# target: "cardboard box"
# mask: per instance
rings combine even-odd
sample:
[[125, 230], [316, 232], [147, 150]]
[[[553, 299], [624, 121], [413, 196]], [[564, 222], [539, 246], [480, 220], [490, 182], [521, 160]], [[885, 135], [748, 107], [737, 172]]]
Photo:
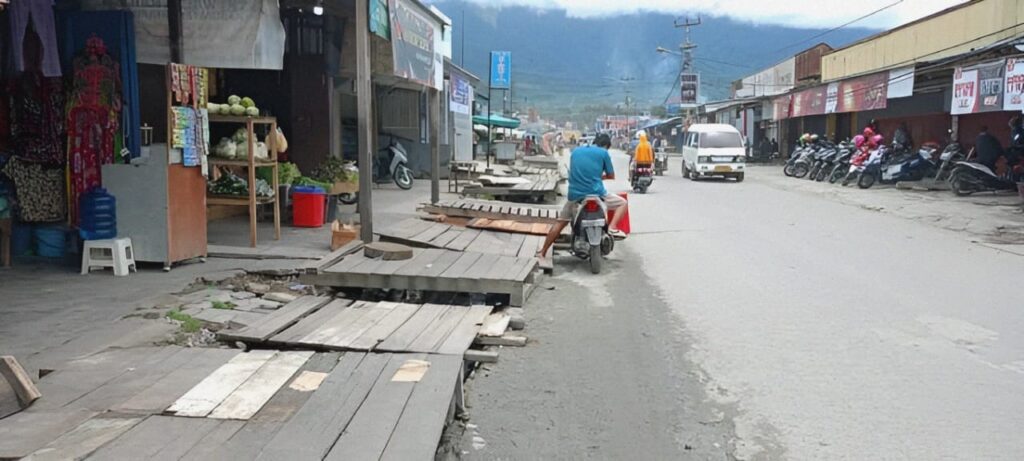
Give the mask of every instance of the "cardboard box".
[[346, 225], [337, 220], [333, 222], [331, 227], [332, 231], [331, 250], [334, 251], [348, 243], [359, 238], [360, 226], [356, 225]]
[[358, 182], [335, 182], [328, 193], [329, 195], [352, 194], [358, 193], [359, 190], [359, 186]]

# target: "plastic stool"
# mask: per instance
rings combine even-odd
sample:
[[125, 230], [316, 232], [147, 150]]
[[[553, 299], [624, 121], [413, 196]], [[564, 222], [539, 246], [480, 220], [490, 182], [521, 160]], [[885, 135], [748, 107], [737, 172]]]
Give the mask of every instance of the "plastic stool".
[[93, 267], [112, 267], [115, 276], [128, 276], [130, 270], [138, 272], [134, 258], [131, 240], [129, 237], [103, 240], [90, 240], [84, 242], [81, 273], [84, 275], [89, 273]]

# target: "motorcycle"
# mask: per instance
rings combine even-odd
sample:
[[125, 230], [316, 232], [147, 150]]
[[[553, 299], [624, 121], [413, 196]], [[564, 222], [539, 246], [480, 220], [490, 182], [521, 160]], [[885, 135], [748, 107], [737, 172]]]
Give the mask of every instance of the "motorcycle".
[[784, 166], [783, 172], [785, 176], [792, 177], [793, 175], [793, 169], [796, 163], [803, 155], [806, 150], [809, 149], [809, 146], [801, 146], [803, 147], [798, 147], [791, 153]]
[[862, 189], [871, 188], [877, 181], [887, 185], [902, 181], [919, 181], [931, 174], [935, 167], [932, 159], [936, 149], [929, 146], [922, 146], [914, 156], [907, 156], [905, 148], [902, 154], [897, 154], [896, 146], [879, 157], [869, 161], [858, 179], [858, 187]]
[[841, 184], [846, 186], [855, 179], [859, 182], [861, 176], [866, 170], [868, 165], [881, 162], [888, 154], [889, 148], [884, 145], [880, 145], [874, 149], [869, 151], [862, 151], [855, 155], [850, 162], [850, 167]]
[[608, 232], [607, 208], [601, 197], [593, 195], [586, 197], [581, 201], [571, 222], [571, 251], [573, 255], [585, 260], [589, 260], [591, 272], [597, 275], [601, 270], [604, 257], [611, 253], [614, 247], [614, 240]]
[[667, 171], [668, 167], [668, 154], [664, 150], [664, 148], [659, 148], [655, 154], [654, 173], [659, 176], [663, 176], [665, 171]]
[[950, 179], [951, 173], [955, 166], [966, 159], [962, 146], [958, 142], [954, 141], [948, 144], [942, 152], [939, 158], [940, 165], [936, 170], [934, 178], [936, 182], [941, 181], [946, 181]]
[[648, 189], [654, 181], [653, 174], [653, 169], [645, 164], [644, 165], [636, 166], [632, 169], [630, 176], [630, 182], [633, 190], [638, 193], [646, 193]]
[[837, 145], [830, 143], [826, 143], [823, 149], [818, 152], [807, 176], [809, 180], [817, 181], [819, 182], [824, 180], [827, 174], [831, 169], [831, 165], [834, 160], [839, 154], [843, 144]]
[[978, 192], [985, 192], [1008, 191], [1017, 190], [1017, 184], [1009, 177], [1013, 174], [999, 176], [984, 164], [968, 161], [957, 162], [950, 175], [950, 185], [953, 192], [958, 196], [966, 196]]
[[821, 148], [821, 146], [816, 144], [807, 147], [801, 151], [799, 157], [796, 158], [790, 171], [790, 176], [798, 178], [804, 178], [809, 172], [812, 164], [817, 153]]
[[840, 149], [837, 156], [833, 161], [828, 174], [828, 182], [834, 184], [844, 177], [850, 169], [850, 162], [856, 150], [852, 148]]
[[[389, 141], [389, 145], [376, 154], [372, 170], [374, 183], [381, 184], [393, 181], [401, 190], [410, 190], [414, 180], [412, 172], [408, 167], [408, 156], [404, 147], [392, 137]], [[339, 195], [339, 200], [343, 203], [349, 205], [358, 203], [358, 193], [345, 193]]]

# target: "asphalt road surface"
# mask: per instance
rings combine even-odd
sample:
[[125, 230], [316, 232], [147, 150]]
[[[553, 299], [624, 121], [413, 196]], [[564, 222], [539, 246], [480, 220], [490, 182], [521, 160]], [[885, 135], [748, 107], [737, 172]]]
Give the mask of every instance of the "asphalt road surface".
[[[471, 419], [461, 448], [468, 459], [737, 459], [851, 460], [1024, 459], [1024, 298], [1024, 257], [971, 243], [962, 234], [894, 215], [843, 204], [808, 191], [785, 190], [785, 182], [763, 178], [780, 173], [772, 169], [754, 168], [743, 183], [717, 180], [694, 182], [680, 178], [678, 159], [666, 177], [657, 179], [648, 195], [630, 195], [633, 235], [616, 249], [602, 275], [587, 274], [585, 263], [570, 257], [559, 259], [560, 271], [527, 305], [528, 333], [534, 342], [525, 349], [503, 349], [500, 362], [469, 384]], [[625, 172], [625, 157], [616, 156], [620, 174]], [[609, 189], [625, 189], [621, 180]]]

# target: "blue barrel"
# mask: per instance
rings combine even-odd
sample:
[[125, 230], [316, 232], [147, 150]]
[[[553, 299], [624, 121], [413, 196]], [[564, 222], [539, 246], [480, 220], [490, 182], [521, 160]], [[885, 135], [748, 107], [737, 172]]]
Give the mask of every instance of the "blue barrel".
[[53, 225], [45, 226], [39, 225], [34, 227], [33, 232], [36, 242], [36, 251], [39, 256], [50, 258], [59, 258], [64, 256], [66, 245], [66, 229], [61, 225]]
[[33, 227], [31, 224], [15, 221], [13, 224], [11, 244], [12, 252], [13, 256], [24, 256], [30, 254], [32, 250], [32, 241]]
[[83, 240], [95, 240], [112, 239], [117, 236], [116, 217], [116, 202], [115, 197], [111, 195], [103, 188], [94, 188], [81, 197], [79, 212], [79, 234]]

